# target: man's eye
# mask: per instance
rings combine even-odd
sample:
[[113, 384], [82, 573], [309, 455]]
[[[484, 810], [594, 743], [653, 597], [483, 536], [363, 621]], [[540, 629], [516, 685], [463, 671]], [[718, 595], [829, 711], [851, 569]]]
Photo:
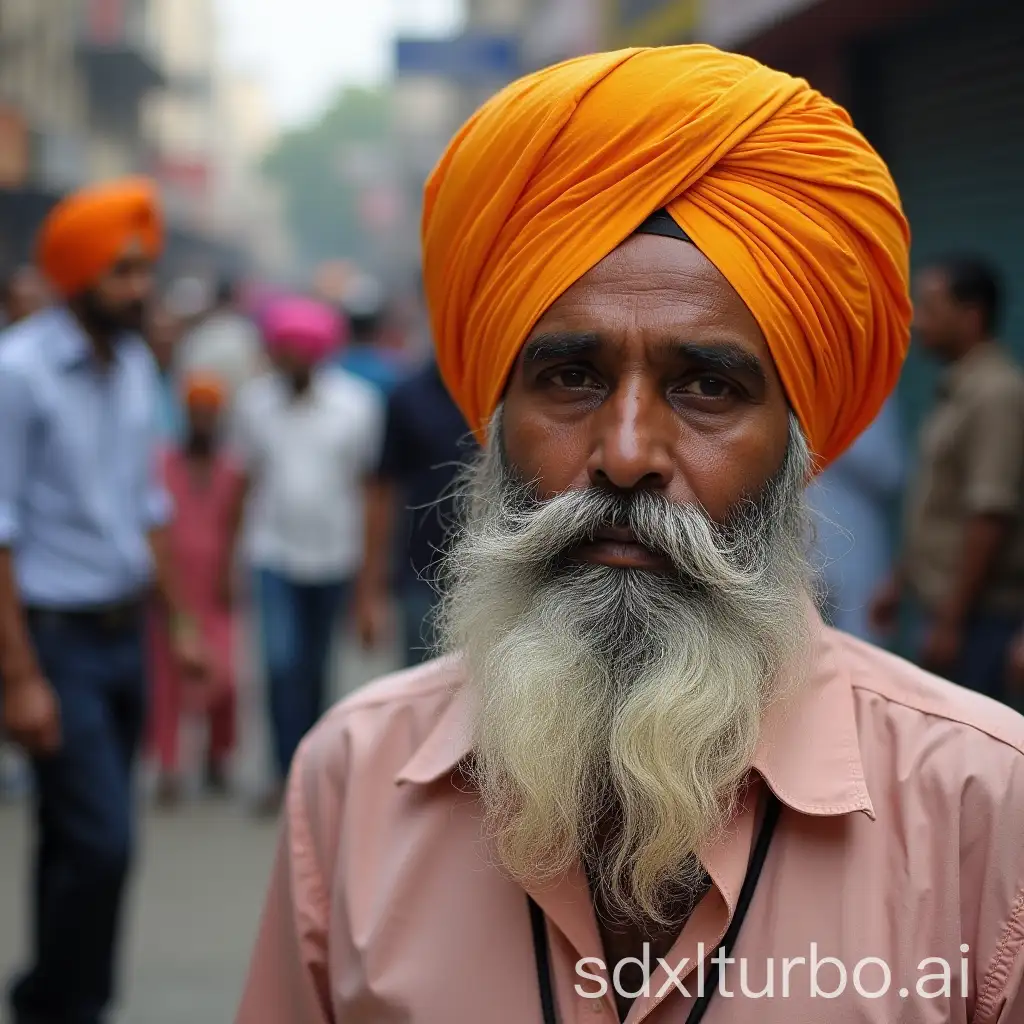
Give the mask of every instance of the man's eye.
[[736, 392], [735, 388], [728, 380], [715, 376], [706, 374], [688, 381], [681, 389], [685, 394], [706, 398], [724, 398], [733, 396]]
[[548, 379], [557, 386], [572, 389], [591, 388], [596, 386], [597, 382], [591, 373], [581, 368], [563, 368], [551, 373]]

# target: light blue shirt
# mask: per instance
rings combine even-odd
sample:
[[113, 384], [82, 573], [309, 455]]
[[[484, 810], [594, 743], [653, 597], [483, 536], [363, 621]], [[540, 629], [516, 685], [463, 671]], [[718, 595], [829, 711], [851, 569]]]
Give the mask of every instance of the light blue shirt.
[[891, 517], [904, 481], [905, 461], [896, 398], [890, 398], [877, 417], [852, 446], [811, 484], [806, 495], [815, 514], [816, 541], [814, 558], [826, 590], [826, 602], [834, 626], [869, 642], [881, 643], [869, 622], [869, 607], [874, 596], [892, 569]]
[[156, 364], [141, 338], [128, 334], [117, 342], [114, 362], [106, 369], [96, 361], [88, 338], [68, 310], [59, 308], [44, 311], [0, 333], [0, 546], [11, 548], [22, 603], [49, 608], [86, 608], [127, 599], [140, 593], [151, 581], [152, 567], [146, 533], [170, 519], [172, 502], [158, 480], [156, 410], [159, 383]]

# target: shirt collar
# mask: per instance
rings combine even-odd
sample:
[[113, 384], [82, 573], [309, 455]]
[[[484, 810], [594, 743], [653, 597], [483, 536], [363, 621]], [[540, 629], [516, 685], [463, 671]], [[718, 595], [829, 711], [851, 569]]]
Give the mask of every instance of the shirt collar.
[[[860, 810], [874, 820], [875, 815], [864, 776], [849, 673], [842, 656], [838, 634], [825, 627], [816, 610], [809, 603], [808, 614], [812, 630], [812, 648], [804, 667], [805, 679], [792, 696], [773, 705], [766, 714], [753, 766], [784, 805], [798, 812], [818, 816], [837, 816]], [[466, 684], [462, 667], [456, 659], [447, 659], [454, 694], [436, 724], [398, 774], [395, 782], [426, 785], [451, 775], [472, 751], [473, 689]]]

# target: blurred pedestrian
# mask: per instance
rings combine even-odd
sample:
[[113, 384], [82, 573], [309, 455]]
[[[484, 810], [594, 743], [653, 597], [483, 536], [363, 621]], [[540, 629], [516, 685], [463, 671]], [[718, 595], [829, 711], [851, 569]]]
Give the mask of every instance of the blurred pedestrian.
[[62, 200], [48, 216], [39, 234], [39, 262], [63, 303], [10, 329], [0, 347], [0, 668], [5, 726], [33, 758], [38, 839], [34, 894], [34, 963], [10, 991], [14, 1021], [98, 1023], [106, 1018], [114, 990], [123, 893], [133, 849], [132, 770], [145, 719], [144, 615], [154, 584], [183, 667], [200, 679], [206, 665], [194, 621], [179, 596], [165, 531], [173, 508], [156, 474], [153, 398], [157, 390], [154, 361], [138, 334], [153, 287], [153, 267], [162, 247], [163, 226], [154, 188], [145, 180], [123, 180], [87, 189]]
[[[45, 308], [50, 303], [50, 295], [45, 280], [33, 265], [22, 265], [0, 284], [0, 329], [15, 325]], [[23, 760], [15, 747], [4, 739], [2, 728], [0, 728], [0, 800], [20, 797], [26, 789], [26, 773]]]
[[281, 298], [270, 303], [262, 319], [274, 370], [240, 390], [231, 434], [248, 476], [247, 542], [249, 563], [255, 568], [276, 778], [264, 809], [275, 809], [297, 745], [325, 708], [331, 642], [350, 593], [351, 584], [363, 560], [363, 490], [366, 478], [376, 465], [381, 443], [383, 412], [381, 400], [367, 384], [344, 371], [323, 365], [342, 341], [340, 318], [328, 307], [304, 298]]
[[204, 782], [210, 792], [225, 793], [228, 783], [227, 766], [236, 738], [236, 682], [235, 675], [236, 621], [234, 596], [229, 585], [238, 530], [239, 495], [244, 485], [244, 474], [224, 448], [220, 423], [227, 391], [218, 377], [196, 371], [185, 378], [182, 391], [188, 426], [183, 442], [162, 452], [162, 479], [175, 505], [175, 516], [169, 531], [169, 549], [181, 579], [182, 594], [195, 614], [209, 660], [208, 683], [200, 692], [184, 676], [163, 617], [155, 614], [150, 627], [153, 697], [151, 735], [160, 770], [157, 797], [162, 806], [176, 805], [181, 795], [179, 726], [185, 714], [204, 717], [208, 726]]
[[152, 303], [147, 311], [143, 334], [157, 365], [158, 373], [157, 421], [159, 436], [168, 444], [175, 444], [183, 438], [185, 427], [185, 420], [180, 397], [180, 388], [176, 366], [178, 353], [182, 337], [182, 324], [179, 318], [164, 301], [159, 300]]
[[394, 389], [388, 400], [382, 457], [369, 484], [366, 508], [366, 557], [357, 588], [356, 611], [362, 641], [366, 647], [376, 646], [386, 634], [392, 587], [392, 572], [397, 569], [396, 590], [402, 615], [406, 665], [417, 664], [433, 655], [435, 644], [433, 614], [439, 593], [438, 570], [455, 522], [454, 483], [463, 464], [474, 448], [464, 419], [445, 387], [434, 359]]
[[896, 398], [891, 398], [868, 428], [849, 449], [813, 481], [806, 492], [809, 504], [815, 513], [813, 562], [820, 573], [820, 601], [825, 619], [835, 627], [868, 642], [881, 643], [884, 638], [870, 623], [871, 602], [893, 568], [893, 545], [890, 537], [891, 523], [902, 488], [905, 461]]
[[385, 398], [403, 377], [403, 368], [394, 351], [383, 344], [387, 313], [383, 289], [376, 280], [361, 274], [349, 287], [343, 301], [343, 309], [349, 325], [348, 343], [334, 361], [335, 365], [370, 384]]
[[902, 598], [909, 597], [919, 606], [921, 639], [916, 654], [922, 666], [991, 697], [1006, 699], [1007, 660], [1012, 639], [1024, 617], [1024, 373], [996, 338], [1002, 296], [998, 273], [981, 259], [953, 255], [921, 271], [916, 284], [915, 325], [922, 347], [946, 365], [935, 404], [921, 431], [916, 477], [910, 490], [901, 557], [896, 571], [876, 598], [873, 610], [877, 628], [893, 628]]
[[44, 309], [50, 304], [52, 297], [44, 277], [35, 266], [27, 264], [17, 267], [0, 286], [0, 327], [12, 326]]
[[213, 308], [185, 336], [181, 344], [178, 360], [179, 374], [202, 371], [214, 374], [222, 380], [227, 390], [226, 396], [227, 408], [231, 407], [238, 391], [243, 385], [261, 374], [266, 368], [263, 346], [259, 331], [253, 321], [241, 311], [241, 289], [237, 281], [230, 277], [225, 277], [217, 284]]

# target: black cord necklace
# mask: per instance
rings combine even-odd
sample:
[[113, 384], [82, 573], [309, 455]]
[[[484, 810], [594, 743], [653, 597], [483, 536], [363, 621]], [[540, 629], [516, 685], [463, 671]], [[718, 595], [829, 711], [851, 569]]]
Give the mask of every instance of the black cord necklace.
[[[739, 896], [735, 913], [725, 936], [719, 945], [704, 986], [703, 992], [694, 1004], [687, 1018], [686, 1024], [700, 1024], [718, 987], [720, 968], [734, 947], [757, 886], [781, 812], [781, 805], [775, 794], [768, 790], [763, 818]], [[527, 896], [529, 907], [543, 1024], [558, 1024], [558, 1020], [551, 974], [550, 953], [544, 913], [532, 898]]]

